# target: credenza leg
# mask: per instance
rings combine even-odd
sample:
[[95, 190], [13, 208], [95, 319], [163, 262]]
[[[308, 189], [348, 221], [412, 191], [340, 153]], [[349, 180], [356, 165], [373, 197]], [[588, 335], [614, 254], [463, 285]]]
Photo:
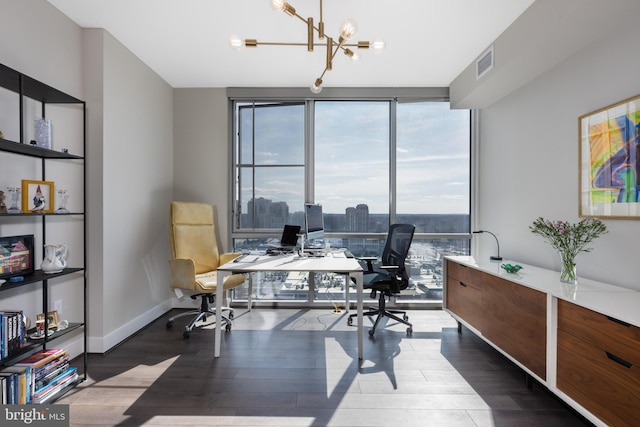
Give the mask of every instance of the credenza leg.
[[462, 325], [460, 321], [457, 321], [457, 330], [460, 335], [462, 332]]
[[531, 375], [527, 373], [525, 373], [525, 380], [527, 389], [532, 389], [533, 385], [533, 379]]

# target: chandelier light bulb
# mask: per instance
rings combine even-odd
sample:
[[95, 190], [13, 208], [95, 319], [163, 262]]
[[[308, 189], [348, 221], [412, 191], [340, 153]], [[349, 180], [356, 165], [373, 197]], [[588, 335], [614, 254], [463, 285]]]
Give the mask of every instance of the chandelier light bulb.
[[350, 58], [354, 62], [359, 60], [359, 55], [355, 52], [350, 49], [346, 48], [344, 51], [344, 54]]
[[371, 45], [371, 47], [374, 53], [379, 53], [383, 51], [386, 47], [386, 45], [385, 41], [380, 39], [375, 39]]
[[271, 5], [272, 9], [282, 11], [285, 9], [285, 1], [281, 0], [271, 0]]
[[340, 35], [346, 40], [348, 40], [357, 33], [357, 26], [356, 22], [350, 19], [344, 20], [340, 27]]
[[238, 36], [236, 35], [232, 35], [229, 39], [229, 46], [235, 50], [239, 51], [243, 49], [245, 45], [243, 40]]
[[315, 94], [319, 94], [322, 90], [322, 80], [319, 78], [315, 80], [315, 81], [310, 87], [311, 92], [312, 92]]

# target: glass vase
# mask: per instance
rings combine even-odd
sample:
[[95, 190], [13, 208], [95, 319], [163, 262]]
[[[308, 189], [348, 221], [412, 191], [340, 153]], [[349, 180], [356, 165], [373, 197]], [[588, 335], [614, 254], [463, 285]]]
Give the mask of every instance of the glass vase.
[[19, 202], [20, 195], [21, 189], [17, 187], [7, 187], [8, 191], [11, 195], [11, 203], [8, 209], [7, 208], [7, 213], [22, 213], [22, 212], [18, 206]]
[[574, 284], [578, 284], [577, 276], [577, 272], [575, 260], [573, 256], [560, 252], [561, 263], [560, 280], [562, 282]]

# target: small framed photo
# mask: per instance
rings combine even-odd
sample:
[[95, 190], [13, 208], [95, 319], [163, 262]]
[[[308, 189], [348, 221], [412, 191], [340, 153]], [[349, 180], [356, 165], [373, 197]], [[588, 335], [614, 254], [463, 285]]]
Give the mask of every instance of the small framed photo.
[[[47, 317], [48, 327], [49, 329], [57, 327], [59, 322], [59, 317], [58, 312], [55, 310], [47, 313]], [[38, 314], [36, 320], [41, 322], [44, 321], [45, 317], [43, 313], [39, 313], [41, 314]]]
[[54, 209], [54, 200], [55, 196], [54, 187], [54, 182], [48, 181], [22, 180], [22, 211], [25, 213], [52, 213]]

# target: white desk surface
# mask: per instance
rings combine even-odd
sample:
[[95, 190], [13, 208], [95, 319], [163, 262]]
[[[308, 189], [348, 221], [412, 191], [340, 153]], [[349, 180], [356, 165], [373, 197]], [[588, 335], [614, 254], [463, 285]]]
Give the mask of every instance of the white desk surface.
[[322, 257], [301, 257], [297, 255], [247, 255], [238, 262], [232, 261], [218, 267], [218, 271], [238, 272], [238, 273], [282, 271], [311, 271], [324, 272], [347, 273], [362, 271], [362, 267], [355, 258], [346, 258], [342, 252], [332, 252]]
[[[514, 260], [491, 261], [487, 258], [478, 260], [470, 256], [449, 256], [445, 258], [506, 279], [578, 305], [631, 324], [640, 326], [640, 292], [626, 288], [579, 277], [577, 286], [559, 281], [559, 272], [521, 263]], [[502, 264], [520, 264], [523, 268], [517, 273], [508, 273], [499, 266]]]

